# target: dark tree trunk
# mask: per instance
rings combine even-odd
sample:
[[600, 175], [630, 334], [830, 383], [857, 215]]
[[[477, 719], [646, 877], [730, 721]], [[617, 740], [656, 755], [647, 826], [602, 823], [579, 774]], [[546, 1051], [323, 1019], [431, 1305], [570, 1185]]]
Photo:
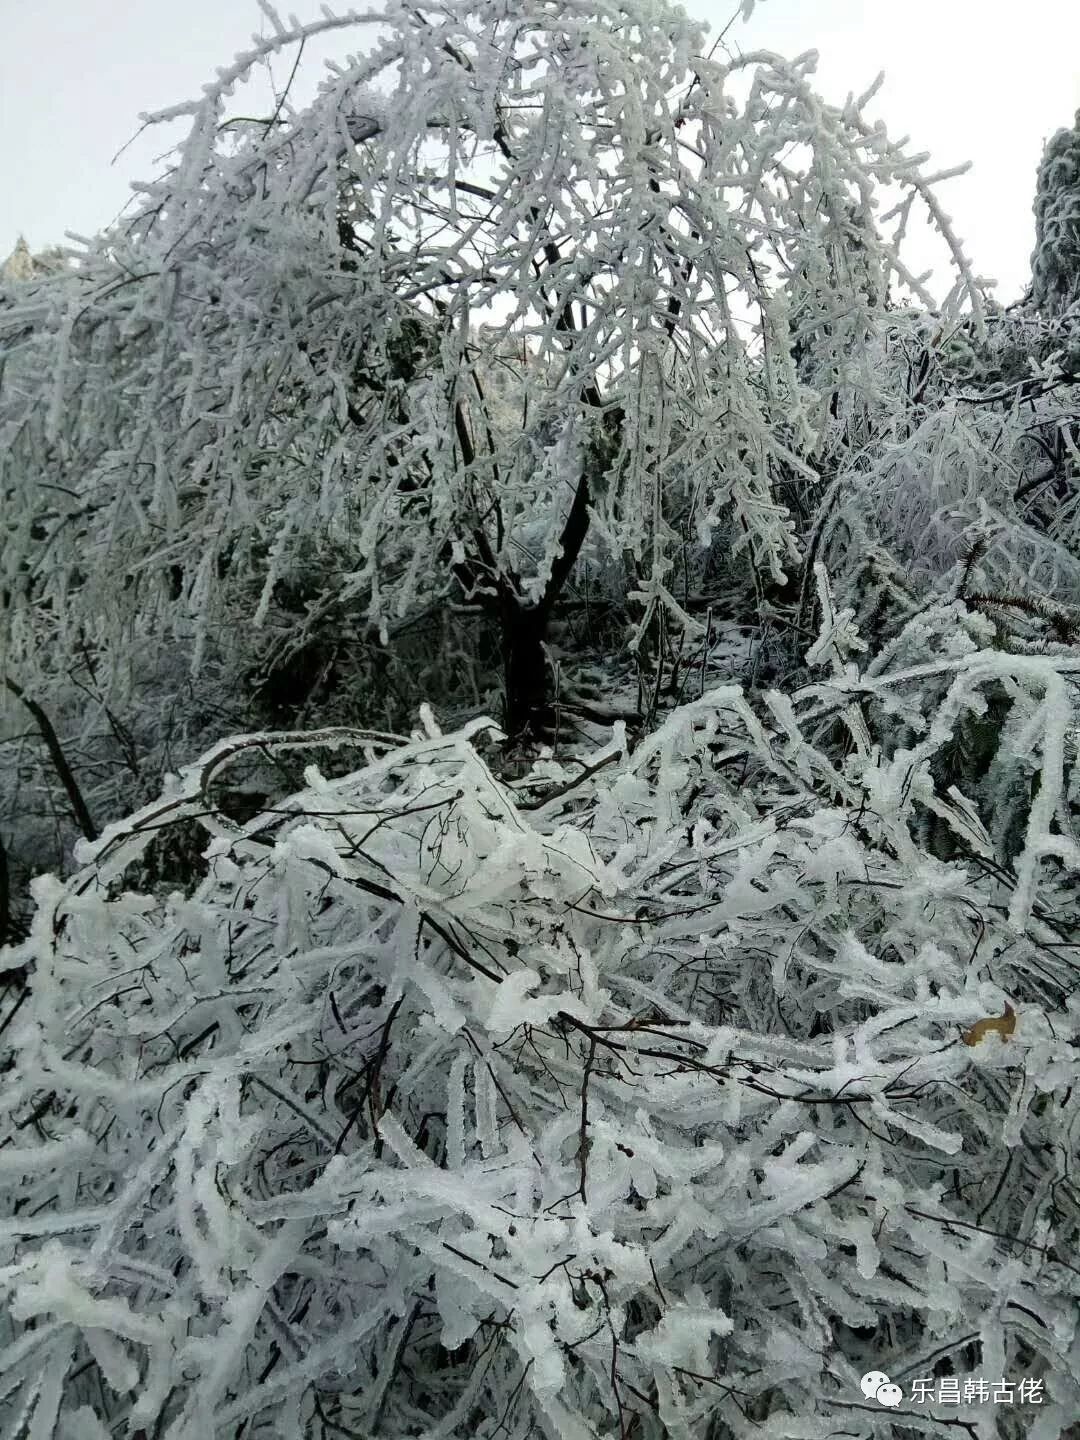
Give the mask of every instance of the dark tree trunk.
[[67, 793], [75, 818], [84, 837], [91, 841], [96, 840], [99, 833], [94, 823], [73, 772], [68, 762], [56, 732], [48, 716], [40, 704], [25, 693], [21, 686], [9, 678], [5, 678], [6, 688], [20, 700], [36, 721], [57, 775]]
[[588, 531], [590, 499], [612, 463], [622, 439], [623, 412], [618, 406], [606, 414], [599, 413], [600, 396], [594, 385], [584, 388], [582, 399], [597, 408], [599, 423], [590, 440], [575, 493], [561, 533], [559, 548], [542, 598], [534, 606], [523, 603], [514, 589], [504, 584], [498, 601], [504, 671], [504, 727], [510, 740], [531, 736], [549, 738], [554, 731], [555, 713], [549, 692], [549, 675], [543, 645], [552, 613], [579, 556]]
[[10, 884], [7, 854], [1, 835], [0, 838], [0, 946], [9, 943], [9, 932], [14, 940], [14, 928], [11, 917], [11, 907]]
[[504, 728], [510, 740], [549, 735], [553, 729], [554, 713], [549, 694], [547, 662], [543, 647], [548, 619], [547, 608], [540, 606], [525, 606], [508, 597], [502, 605], [502, 652], [504, 676]]

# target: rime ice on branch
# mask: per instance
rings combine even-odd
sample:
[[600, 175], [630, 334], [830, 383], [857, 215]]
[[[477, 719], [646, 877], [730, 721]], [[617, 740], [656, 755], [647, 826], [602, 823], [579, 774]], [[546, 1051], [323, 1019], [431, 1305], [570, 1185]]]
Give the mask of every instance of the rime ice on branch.
[[[38, 695], [88, 646], [102, 685], [131, 685], [132, 636], [173, 645], [196, 672], [210, 652], [235, 652], [298, 568], [329, 571], [284, 646], [334, 606], [386, 642], [427, 605], [449, 599], [484, 611], [501, 635], [508, 729], [543, 729], [550, 701], [543, 645], [553, 611], [577, 562], [587, 555], [625, 565], [624, 589], [643, 618], [696, 634], [671, 582], [676, 557], [720, 534], [764, 585], [780, 585], [799, 560], [795, 518], [818, 482], [821, 437], [829, 415], [875, 385], [851, 359], [897, 295], [930, 296], [874, 213], [880, 194], [928, 210], [956, 274], [944, 320], [983, 307], [969, 264], [917, 162], [863, 118], [860, 100], [829, 107], [812, 91], [813, 54], [791, 63], [761, 52], [728, 63], [706, 58], [703, 32], [665, 5], [463, 3], [430, 14], [396, 5], [299, 26], [281, 21], [192, 101], [144, 118], [191, 122], [167, 175], [141, 188], [133, 214], [90, 245], [74, 272], [12, 291], [0, 311], [7, 370], [0, 412], [0, 481], [11, 537], [4, 547], [0, 658], [24, 689]], [[230, 117], [228, 100], [267, 57], [301, 62], [304, 40], [335, 32], [367, 44], [367, 54], [331, 69], [312, 104], [253, 119]], [[520, 356], [510, 389], [489, 380]]]
[[[358, 732], [227, 740], [176, 779], [165, 796], [84, 847], [71, 882], [39, 881], [29, 992], [7, 1017], [7, 1080], [0, 1102], [0, 1289], [13, 1324], [0, 1370], [14, 1412], [44, 1417], [36, 1434], [93, 1434], [91, 1420], [184, 1440], [231, 1432], [285, 1438], [312, 1431], [465, 1436], [497, 1417], [512, 1436], [599, 1437], [614, 1423], [646, 1437], [810, 1433], [851, 1403], [870, 1358], [930, 1374], [945, 1331], [981, 1349], [983, 1369], [1045, 1378], [1048, 1434], [1076, 1413], [1077, 1228], [1064, 1196], [1078, 1085], [1074, 947], [1077, 847], [1066, 837], [1064, 764], [1075, 769], [1077, 659], [1016, 657], [976, 647], [927, 665], [861, 672], [841, 660], [853, 637], [820, 575], [826, 619], [816, 650], [830, 677], [756, 707], [733, 685], [680, 708], [629, 753], [623, 733], [587, 761], [546, 762], [516, 790], [494, 778], [475, 747], [489, 721], [443, 736], [431, 716], [408, 743]], [[967, 799], [932, 778], [955, 721], [998, 683], [1012, 688], [1041, 778], [1014, 894]], [[332, 781], [310, 766], [301, 792], [241, 825], [214, 811], [214, 784], [245, 751], [346, 744], [366, 750], [358, 770]], [[189, 891], [154, 897], [122, 886], [153, 836], [189, 818], [210, 831], [206, 877]], [[932, 716], [924, 741], [886, 762], [868, 738], [866, 714], [884, 704]], [[950, 861], [925, 848], [925, 814], [939, 815], [958, 845]], [[851, 740], [841, 769], [812, 737], [840, 725]], [[1019, 1440], [1024, 1414], [999, 1432]]]

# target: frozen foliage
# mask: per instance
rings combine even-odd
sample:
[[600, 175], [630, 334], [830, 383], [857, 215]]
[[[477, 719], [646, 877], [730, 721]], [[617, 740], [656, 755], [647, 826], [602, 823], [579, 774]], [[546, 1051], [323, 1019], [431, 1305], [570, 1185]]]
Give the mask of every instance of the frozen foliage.
[[[817, 463], [830, 480], [808, 524], [807, 559], [825, 558], [839, 588], [856, 601], [871, 644], [878, 639], [885, 610], [906, 612], [929, 596], [950, 594], [963, 574], [971, 593], [1012, 608], [1049, 602], [1080, 619], [1080, 377], [1068, 357], [1080, 354], [1080, 317], [1063, 316], [1052, 322], [1024, 308], [989, 316], [986, 335], [977, 337], [968, 325], [948, 325], [937, 315], [901, 309], [879, 323], [860, 351], [859, 362], [875, 374], [876, 386], [835, 406], [821, 438]], [[804, 598], [811, 566], [804, 566]]]
[[[906, 1378], [941, 1366], [1045, 1380], [1041, 1411], [966, 1408], [971, 1434], [1054, 1440], [1078, 1412], [1078, 1201], [1071, 1172], [1078, 1113], [1076, 753], [1078, 657], [1014, 655], [977, 640], [982, 619], [953, 604], [952, 641], [937, 642], [934, 616], [907, 628], [892, 657], [861, 664], [863, 642], [819, 567], [815, 581], [823, 623], [810, 657], [824, 677], [789, 696], [718, 688], [679, 709], [631, 749], [622, 733], [582, 760], [543, 759], [516, 788], [496, 780], [484, 759], [487, 720], [443, 736], [430, 713], [409, 742], [349, 731], [227, 740], [174, 779], [161, 799], [81, 848], [73, 879], [37, 881], [30, 985], [5, 1007], [0, 1188], [0, 1277], [7, 1320], [0, 1356], [5, 1434], [150, 1436], [173, 1440], [299, 1436], [812, 1437], [853, 1421], [882, 1436], [903, 1419], [863, 1404], [857, 1380], [868, 1367]], [[998, 757], [1030, 777], [1016, 865], [999, 862], [975, 799], [935, 776], [959, 725], [1006, 694]], [[361, 766], [338, 780], [312, 766], [288, 802], [237, 825], [214, 806], [219, 777], [246, 751], [359, 745]], [[123, 887], [151, 837], [190, 816], [210, 833], [204, 877], [186, 891], [158, 896]], [[881, 709], [910, 724], [911, 741], [887, 756], [871, 735]], [[927, 846], [928, 816], [954, 838], [950, 858]]]
[[[1078, 1111], [1080, 464], [1077, 310], [1069, 307], [1072, 132], [1051, 144], [1040, 181], [1036, 304], [990, 311], [922, 164], [862, 117], [869, 94], [829, 107], [812, 90], [813, 56], [706, 58], [700, 29], [653, 0], [454, 0], [427, 12], [397, 4], [302, 25], [262, 5], [271, 30], [189, 104], [147, 118], [191, 122], [167, 175], [142, 188], [132, 219], [42, 271], [21, 257], [0, 286], [0, 718], [20, 880], [81, 828], [73, 873], [36, 878], [33, 927], [0, 960], [0, 1440], [293, 1440], [300, 1435], [480, 1440], [796, 1440], [960, 1425], [863, 1403], [861, 1374], [1031, 1376], [1046, 1387], [1040, 1411], [966, 1405], [962, 1427], [980, 1440], [1057, 1440], [1080, 1410]], [[578, 756], [550, 699], [554, 646], [605, 603], [624, 655], [595, 666], [577, 708], [596, 729], [636, 663], [638, 710]], [[240, 119], [225, 104], [257, 66], [335, 31], [366, 37], [306, 106]], [[903, 259], [904, 233], [920, 211], [939, 231], [953, 284], [940, 306]], [[358, 726], [407, 697], [436, 699], [411, 737]], [[480, 690], [501, 667], [508, 735], [557, 742], [503, 750]], [[720, 636], [755, 683], [715, 684]], [[0, 842], [0, 925], [10, 926]]]

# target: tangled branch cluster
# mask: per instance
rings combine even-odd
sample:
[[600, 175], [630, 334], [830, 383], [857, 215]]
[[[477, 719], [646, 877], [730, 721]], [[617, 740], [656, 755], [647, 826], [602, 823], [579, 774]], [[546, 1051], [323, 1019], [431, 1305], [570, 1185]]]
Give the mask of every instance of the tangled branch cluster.
[[[214, 809], [214, 780], [239, 752], [301, 743], [269, 734], [224, 743], [176, 780], [167, 795], [83, 848], [72, 880], [38, 880], [29, 984], [5, 1010], [0, 1197], [0, 1285], [11, 1324], [0, 1357], [6, 1423], [61, 1437], [483, 1436], [798, 1437], [844, 1419], [896, 1426], [905, 1415], [872, 1411], [857, 1385], [870, 1360], [896, 1378], [952, 1366], [1041, 1376], [1048, 1397], [1039, 1415], [965, 1412], [969, 1432], [1054, 1437], [1077, 1411], [1078, 1198], [1070, 1169], [1077, 1119], [1075, 752], [1077, 659], [1009, 655], [969, 643], [930, 663], [860, 673], [848, 657], [858, 640], [819, 573], [825, 625], [813, 655], [832, 678], [752, 705], [736, 686], [703, 694], [630, 750], [621, 732], [586, 762], [541, 761], [516, 788], [497, 780], [482, 756], [486, 720], [444, 736], [430, 715], [412, 740], [331, 731], [303, 744], [361, 744], [364, 763], [342, 779], [307, 770], [303, 791], [240, 825]], [[973, 803], [935, 783], [934, 763], [958, 723], [997, 685], [1012, 696], [1007, 758], [1035, 779], [1016, 867], [1000, 865]], [[201, 882], [163, 898], [123, 889], [125, 874], [161, 829], [196, 817], [211, 833]], [[871, 737], [876, 709], [913, 713], [931, 697], [923, 738], [886, 758]], [[956, 852], [941, 860], [920, 839], [931, 811], [949, 826]], [[823, 741], [840, 724], [846, 747]]]

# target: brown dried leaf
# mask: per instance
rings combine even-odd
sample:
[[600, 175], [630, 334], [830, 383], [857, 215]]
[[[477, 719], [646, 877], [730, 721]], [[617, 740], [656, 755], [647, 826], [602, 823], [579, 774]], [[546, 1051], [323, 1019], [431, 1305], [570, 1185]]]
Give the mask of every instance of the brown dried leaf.
[[1006, 1003], [1004, 1013], [999, 1017], [988, 1017], [975, 1022], [969, 1029], [963, 1032], [962, 1039], [967, 1046], [977, 1045], [988, 1033], [995, 1032], [1001, 1036], [1004, 1043], [1014, 1031], [1016, 1024], [1016, 1015], [1010, 1004]]

